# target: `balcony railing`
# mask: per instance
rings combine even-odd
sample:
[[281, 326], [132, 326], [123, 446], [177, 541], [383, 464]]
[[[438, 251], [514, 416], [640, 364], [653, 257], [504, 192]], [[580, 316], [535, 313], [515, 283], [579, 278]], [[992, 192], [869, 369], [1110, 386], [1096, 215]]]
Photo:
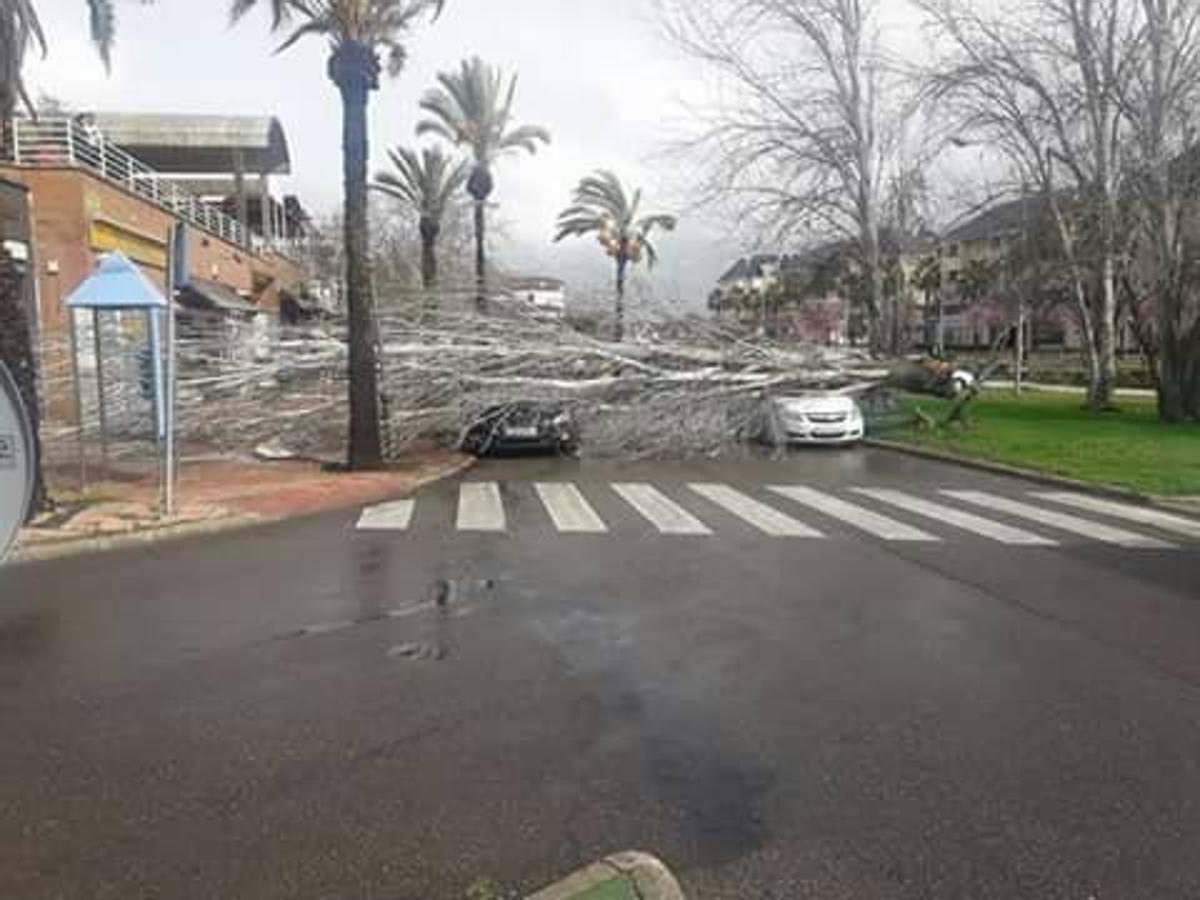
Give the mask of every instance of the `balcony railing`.
[[[72, 166], [87, 170], [109, 182], [120, 186], [171, 212], [181, 219], [234, 244], [259, 252], [268, 246], [261, 236], [250, 231], [236, 219], [181, 188], [171, 179], [153, 170], [108, 139], [94, 127], [83, 125], [69, 117], [41, 117], [37, 120], [15, 119], [8, 124], [0, 152], [4, 160], [22, 165], [39, 166]], [[281, 249], [272, 243], [272, 249]]]

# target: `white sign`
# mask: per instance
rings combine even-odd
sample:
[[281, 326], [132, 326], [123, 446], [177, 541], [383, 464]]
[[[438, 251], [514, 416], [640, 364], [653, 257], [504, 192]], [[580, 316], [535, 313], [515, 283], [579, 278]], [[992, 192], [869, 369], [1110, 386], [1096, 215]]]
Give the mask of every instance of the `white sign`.
[[4, 366], [0, 363], [0, 563], [4, 560], [24, 519], [30, 500], [33, 484], [33, 450], [29, 424], [15, 385]]

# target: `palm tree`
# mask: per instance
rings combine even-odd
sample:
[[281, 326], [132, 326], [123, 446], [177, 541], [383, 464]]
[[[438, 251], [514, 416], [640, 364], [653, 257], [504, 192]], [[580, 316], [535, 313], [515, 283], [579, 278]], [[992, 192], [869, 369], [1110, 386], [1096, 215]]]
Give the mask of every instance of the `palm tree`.
[[486, 304], [486, 228], [485, 205], [494, 188], [492, 165], [500, 155], [518, 150], [535, 153], [539, 142], [548, 144], [550, 136], [547, 130], [538, 126], [526, 125], [509, 129], [517, 80], [515, 75], [505, 84], [504, 74], [499, 68], [487, 65], [478, 56], [462, 62], [458, 72], [440, 73], [437, 77], [440, 87], [428, 91], [419, 104], [432, 117], [419, 122], [417, 134], [435, 133], [456, 145], [469, 147], [474, 161], [467, 184], [467, 189], [474, 202], [476, 253], [477, 305], [481, 312]]
[[374, 185], [376, 189], [401, 201], [418, 214], [422, 251], [421, 270], [423, 287], [428, 292], [436, 286], [438, 270], [436, 248], [445, 214], [454, 193], [465, 183], [467, 176], [467, 162], [454, 160], [439, 147], [425, 148], [419, 157], [416, 151], [402, 146], [388, 152], [395, 171], [382, 171], [377, 173]]
[[[306, 36], [326, 37], [331, 47], [326, 73], [341, 93], [343, 112], [344, 233], [346, 256], [346, 294], [349, 318], [349, 398], [350, 408], [349, 463], [350, 469], [372, 469], [382, 465], [382, 453], [372, 284], [370, 279], [367, 201], [367, 170], [368, 152], [367, 105], [370, 92], [378, 89], [382, 69], [381, 52], [386, 52], [389, 75], [399, 74], [407, 55], [398, 38], [423, 14], [438, 17], [446, 0], [263, 0], [270, 4], [273, 30], [292, 28], [276, 52], [284, 51]], [[259, 0], [232, 0], [232, 16], [235, 22], [258, 4]]]
[[640, 189], [629, 195], [613, 172], [599, 170], [594, 175], [583, 178], [575, 189], [572, 205], [561, 213], [558, 220], [556, 242], [570, 236], [582, 236], [594, 233], [607, 254], [614, 259], [616, 267], [616, 340], [622, 340], [624, 335], [624, 299], [627, 267], [645, 259], [649, 268], [656, 264], [658, 256], [649, 236], [657, 228], [672, 232], [677, 224], [676, 217], [664, 214], [638, 215], [643, 194]]
[[[33, 106], [26, 91], [22, 77], [23, 63], [31, 48], [46, 54], [47, 41], [32, 0], [0, 0], [0, 142], [7, 141], [10, 124], [20, 104], [33, 113]], [[36, 453], [35, 460], [40, 458], [38, 393], [36, 387], [36, 367], [32, 338], [18, 277], [0, 277], [0, 362], [7, 366], [16, 383], [32, 421]], [[92, 38], [106, 67], [109, 63], [115, 23], [114, 0], [86, 0]], [[40, 462], [35, 473], [34, 509], [42, 508], [46, 502]], [[0, 258], [0, 271], [12, 268], [10, 260]]]

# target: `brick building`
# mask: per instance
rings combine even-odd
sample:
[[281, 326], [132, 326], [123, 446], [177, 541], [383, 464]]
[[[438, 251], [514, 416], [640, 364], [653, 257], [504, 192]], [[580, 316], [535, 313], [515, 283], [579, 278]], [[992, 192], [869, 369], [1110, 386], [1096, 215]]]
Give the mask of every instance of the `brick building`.
[[[290, 160], [284, 131], [276, 119], [251, 117], [85, 114], [9, 122], [0, 141], [0, 178], [27, 188], [26, 235], [6, 235], [6, 240], [27, 245], [35, 332], [50, 354], [60, 353], [68, 335], [65, 299], [92, 270], [100, 253], [119, 249], [136, 262], [156, 285], [164, 286], [170, 226], [187, 223], [190, 305], [207, 307], [213, 314], [277, 320], [282, 305], [293, 305], [303, 294], [305, 272], [294, 256], [306, 237], [307, 220], [295, 197], [275, 198], [270, 189], [270, 178], [290, 173]], [[63, 398], [50, 397], [50, 414], [64, 414]]]

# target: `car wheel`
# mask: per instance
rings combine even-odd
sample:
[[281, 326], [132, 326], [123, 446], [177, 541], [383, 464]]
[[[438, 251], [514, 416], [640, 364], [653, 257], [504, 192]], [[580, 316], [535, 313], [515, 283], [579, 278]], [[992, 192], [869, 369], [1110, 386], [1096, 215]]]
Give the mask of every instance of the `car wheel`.
[[474, 430], [467, 435], [463, 440], [461, 444], [461, 450], [469, 454], [479, 457], [485, 456], [491, 448], [491, 442], [490, 438], [486, 437], [478, 430]]

